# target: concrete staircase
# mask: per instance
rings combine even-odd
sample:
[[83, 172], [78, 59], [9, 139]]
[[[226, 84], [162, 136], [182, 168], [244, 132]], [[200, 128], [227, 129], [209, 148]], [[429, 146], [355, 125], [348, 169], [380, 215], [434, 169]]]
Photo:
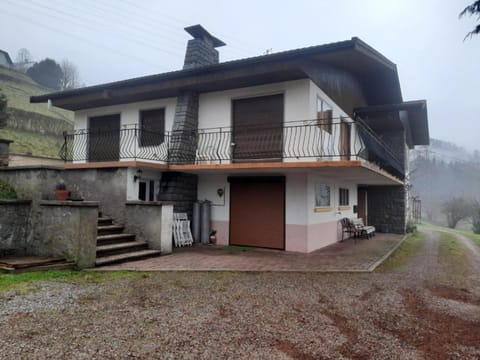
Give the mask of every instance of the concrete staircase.
[[160, 255], [161, 254], [159, 250], [152, 250], [148, 248], [147, 242], [141, 241], [137, 241], [135, 234], [128, 234], [124, 233], [124, 227], [120, 225], [115, 225], [112, 218], [104, 217], [100, 214], [98, 219], [97, 232], [96, 267], [101, 266], [118, 263], [138, 260]]

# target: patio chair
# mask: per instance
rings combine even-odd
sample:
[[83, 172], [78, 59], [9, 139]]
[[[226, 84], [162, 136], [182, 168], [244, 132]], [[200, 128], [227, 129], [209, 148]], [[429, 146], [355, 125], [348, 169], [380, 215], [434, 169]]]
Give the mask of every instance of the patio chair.
[[359, 235], [363, 237], [368, 239], [371, 237], [375, 236], [376, 230], [377, 229], [373, 226], [364, 225], [363, 220], [362, 218], [355, 218], [351, 220], [351, 221], [353, 225], [357, 230]]
[[359, 233], [358, 229], [357, 229], [349, 218], [343, 218], [341, 219], [342, 231], [342, 242], [344, 239], [344, 233], [351, 234], [355, 241], [356, 243], [356, 237], [357, 239]]

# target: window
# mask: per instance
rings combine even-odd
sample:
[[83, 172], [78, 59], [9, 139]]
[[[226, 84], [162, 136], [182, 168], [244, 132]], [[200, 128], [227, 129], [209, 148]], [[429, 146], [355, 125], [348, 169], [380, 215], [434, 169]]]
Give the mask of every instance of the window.
[[330, 207], [330, 186], [323, 184], [319, 183], [315, 184], [315, 207]]
[[154, 146], [162, 144], [164, 140], [165, 124], [165, 108], [158, 109], [146, 110], [140, 112], [140, 139], [139, 137], [140, 146]]
[[143, 181], [139, 181], [138, 194], [138, 199], [142, 201], [154, 201], [155, 199], [155, 181], [153, 180], [145, 180]]
[[331, 134], [332, 133], [333, 111], [332, 107], [330, 105], [320, 98], [317, 98], [317, 123], [319, 127], [320, 128], [325, 131]]
[[349, 189], [343, 188], [339, 188], [339, 206], [348, 206], [349, 204]]

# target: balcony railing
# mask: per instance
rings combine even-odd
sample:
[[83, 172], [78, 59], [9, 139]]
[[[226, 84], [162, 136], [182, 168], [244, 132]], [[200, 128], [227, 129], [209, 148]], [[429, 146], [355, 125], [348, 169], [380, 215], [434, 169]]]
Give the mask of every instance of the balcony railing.
[[117, 131], [103, 130], [99, 131], [79, 130], [65, 135], [65, 141], [61, 151], [61, 158], [68, 162], [85, 162], [138, 160], [158, 162], [169, 164], [219, 164], [237, 162], [272, 161], [289, 161], [355, 160], [364, 159], [376, 164], [398, 177], [404, 178], [404, 167], [395, 154], [372, 129], [360, 120], [346, 122], [340, 120], [322, 124], [317, 120], [298, 121], [286, 123], [276, 127], [259, 125], [242, 127], [229, 127], [163, 132], [151, 132], [136, 125], [126, 126]]

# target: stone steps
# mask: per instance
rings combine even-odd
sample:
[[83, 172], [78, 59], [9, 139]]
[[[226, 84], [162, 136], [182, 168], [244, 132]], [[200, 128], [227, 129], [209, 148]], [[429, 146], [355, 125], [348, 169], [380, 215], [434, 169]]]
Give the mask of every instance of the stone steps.
[[111, 224], [113, 225], [99, 225], [97, 228], [97, 233], [98, 235], [102, 235], [119, 234], [123, 232], [124, 228], [124, 226], [119, 225], [115, 225]]
[[97, 266], [101, 266], [118, 263], [130, 261], [139, 260], [155, 256], [161, 255], [160, 250], [143, 250], [139, 251], [133, 252], [128, 253], [120, 254], [97, 258], [95, 265]]
[[135, 239], [135, 235], [133, 234], [128, 234], [123, 233], [119, 234], [115, 234], [101, 235], [97, 236], [97, 246], [102, 245], [114, 244], [122, 242], [127, 242], [134, 241]]
[[98, 220], [98, 225], [100, 226], [104, 226], [113, 225], [113, 219], [109, 217], [99, 217]]
[[97, 242], [95, 266], [99, 266], [130, 261], [137, 260], [160, 255], [160, 251], [148, 249], [148, 243], [143, 241], [137, 241], [135, 234], [124, 233], [124, 226], [114, 224], [113, 219], [99, 214], [97, 229]]
[[126, 251], [130, 252], [134, 252], [142, 250], [148, 249], [148, 245], [146, 242], [136, 241], [132, 241], [130, 242], [126, 242], [97, 246], [96, 255], [97, 253], [97, 258], [100, 257], [108, 256], [126, 252]]

